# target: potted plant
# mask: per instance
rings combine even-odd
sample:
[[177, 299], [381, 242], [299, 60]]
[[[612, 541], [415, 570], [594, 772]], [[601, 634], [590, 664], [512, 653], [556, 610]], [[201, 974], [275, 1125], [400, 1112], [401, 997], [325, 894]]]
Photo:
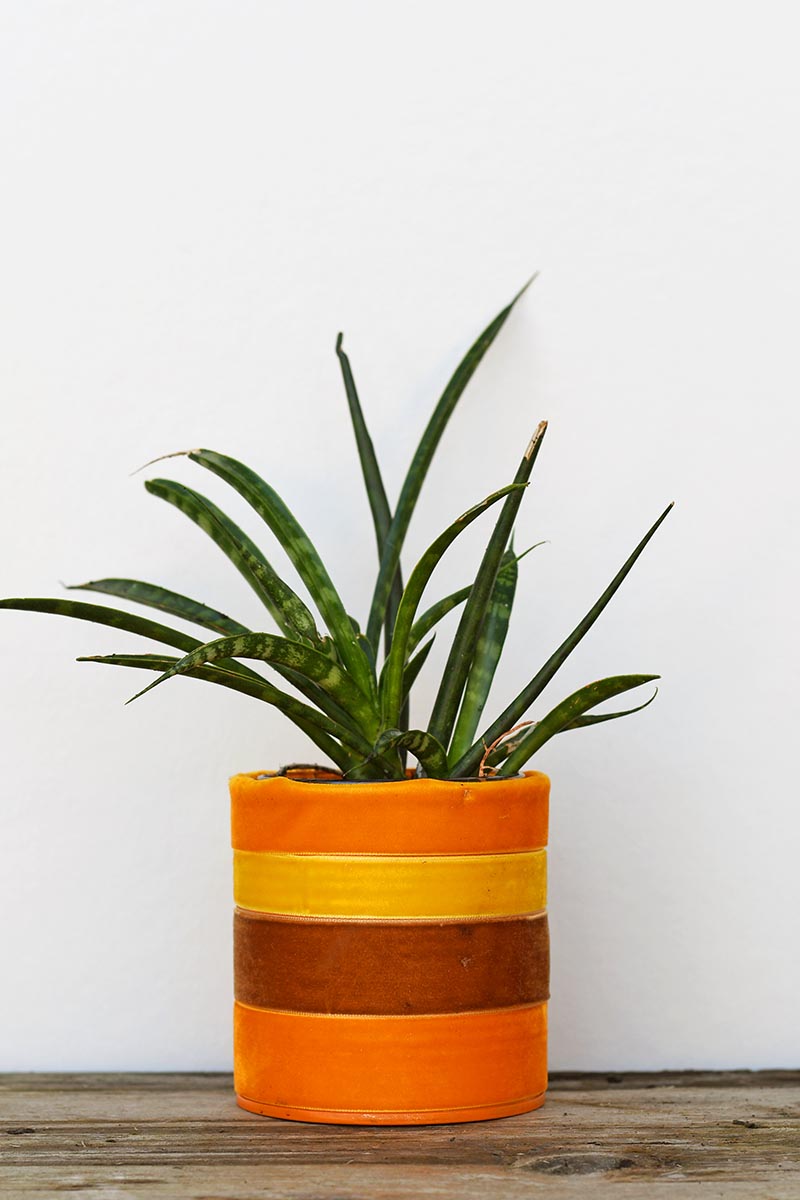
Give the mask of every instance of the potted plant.
[[[538, 697], [602, 612], [670, 510], [661, 514], [585, 616], [505, 708], [488, 722], [482, 716], [508, 628], [521, 557], [513, 548], [513, 526], [546, 432], [545, 422], [536, 429], [512, 480], [454, 520], [433, 540], [404, 583], [400, 559], [406, 532], [437, 445], [464, 389], [516, 303], [518, 296], [479, 335], [448, 382], [420, 442], [394, 509], [390, 507], [340, 334], [337, 351], [377, 539], [379, 567], [365, 628], [348, 614], [315, 546], [276, 491], [248, 466], [206, 448], [185, 452], [194, 463], [224, 480], [257, 512], [290, 559], [314, 604], [313, 610], [277, 573], [259, 547], [203, 494], [165, 478], [149, 479], [146, 490], [180, 509], [216, 542], [264, 604], [276, 631], [257, 632], [204, 604], [143, 581], [113, 578], [78, 585], [79, 589], [131, 601], [192, 622], [213, 636], [204, 640], [125, 610], [68, 599], [5, 599], [0, 607], [62, 614], [140, 634], [167, 650], [97, 656], [79, 659], [158, 673], [139, 696], [180, 673], [238, 691], [279, 709], [309, 737], [325, 762], [235, 776], [230, 780], [235, 900], [235, 1087], [240, 1105], [255, 1112], [307, 1121], [408, 1124], [462, 1121], [520, 1113], [540, 1106], [546, 1089], [546, 1010], [549, 970], [545, 870], [549, 779], [527, 766], [537, 750], [556, 734], [637, 712], [653, 699], [619, 712], [593, 711], [602, 702], [658, 678], [651, 674], [612, 676], [583, 687], [534, 720], [527, 716]], [[491, 508], [495, 521], [474, 580], [422, 610], [421, 603], [433, 571], [458, 535]], [[443, 616], [460, 606], [461, 614], [426, 729], [409, 726], [409, 696]], [[251, 663], [272, 669], [270, 680]]]

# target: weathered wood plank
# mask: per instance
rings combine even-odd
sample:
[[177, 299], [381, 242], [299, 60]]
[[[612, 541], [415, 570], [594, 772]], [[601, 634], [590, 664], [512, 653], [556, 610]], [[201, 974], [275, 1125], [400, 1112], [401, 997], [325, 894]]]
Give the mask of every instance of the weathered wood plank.
[[0, 1075], [0, 1193], [29, 1200], [66, 1194], [109, 1200], [131, 1197], [194, 1200], [290, 1200], [386, 1200], [413, 1196], [515, 1199], [544, 1189], [553, 1200], [587, 1196], [589, 1187], [602, 1196], [638, 1200], [668, 1186], [671, 1200], [690, 1195], [792, 1200], [800, 1198], [800, 1071], [642, 1075], [554, 1076], [546, 1107], [533, 1114], [476, 1124], [414, 1128], [328, 1127], [267, 1120], [244, 1112], [234, 1105], [228, 1075]]
[[380, 1166], [361, 1168], [343, 1166], [296, 1169], [282, 1166], [263, 1173], [218, 1167], [202, 1167], [187, 1172], [182, 1168], [162, 1168], [156, 1173], [143, 1166], [109, 1174], [99, 1170], [70, 1171], [58, 1174], [35, 1168], [3, 1181], [9, 1200], [56, 1200], [62, 1196], [77, 1200], [540, 1200], [674, 1200], [798, 1200], [798, 1181], [777, 1178], [768, 1182], [711, 1180], [701, 1183], [682, 1180], [678, 1175], [664, 1181], [639, 1180], [620, 1170], [617, 1178], [596, 1174], [564, 1178], [548, 1176], [530, 1177], [521, 1172], [415, 1167], [399, 1170]]

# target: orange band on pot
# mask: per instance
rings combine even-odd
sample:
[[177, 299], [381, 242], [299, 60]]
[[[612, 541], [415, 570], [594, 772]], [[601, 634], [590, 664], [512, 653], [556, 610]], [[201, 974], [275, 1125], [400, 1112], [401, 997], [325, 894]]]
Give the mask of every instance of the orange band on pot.
[[407, 857], [234, 852], [234, 898], [238, 907], [261, 912], [290, 915], [376, 918], [430, 918], [485, 917], [528, 914], [545, 909], [546, 887], [546, 850], [494, 855]]
[[354, 1123], [482, 1119], [535, 1108], [546, 1088], [546, 1004], [470, 1013], [424, 1016], [328, 1016], [288, 1013], [251, 1008], [235, 1003], [235, 1087], [242, 1106], [275, 1116]]
[[543, 773], [531, 771], [518, 778], [476, 782], [411, 778], [395, 782], [348, 783], [344, 782], [313, 782], [262, 773], [266, 778], [257, 778], [258, 773], [237, 775], [230, 780], [233, 847], [241, 850], [333, 854], [468, 854], [540, 849], [547, 844], [549, 780]]
[[235, 997], [249, 1006], [313, 1013], [378, 1015], [449, 1013], [533, 1004], [547, 1000], [549, 977], [549, 941], [546, 915], [467, 922], [328, 920], [266, 916], [237, 910], [234, 921]]

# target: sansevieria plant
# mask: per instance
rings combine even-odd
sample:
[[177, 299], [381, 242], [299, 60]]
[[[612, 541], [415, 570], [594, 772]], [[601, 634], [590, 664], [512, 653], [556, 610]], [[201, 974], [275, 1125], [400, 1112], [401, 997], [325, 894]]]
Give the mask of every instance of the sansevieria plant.
[[[7, 599], [1, 607], [56, 613], [141, 634], [159, 649], [81, 659], [158, 673], [141, 694], [179, 674], [243, 692], [282, 711], [314, 742], [326, 763], [238, 774], [230, 779], [234, 903], [234, 1087], [239, 1105], [263, 1116], [330, 1123], [421, 1124], [481, 1120], [532, 1111], [544, 1102], [547, 1083], [547, 1008], [549, 996], [549, 936], [546, 903], [549, 778], [524, 766], [553, 735], [640, 710], [594, 711], [602, 702], [658, 678], [652, 674], [620, 675], [589, 683], [542, 715], [530, 711], [544, 689], [600, 615], [670, 510], [661, 514], [580, 622], [500, 713], [483, 716], [509, 625], [521, 557], [513, 545], [513, 527], [546, 433], [544, 422], [535, 430], [513, 479], [447, 525], [404, 580], [400, 558], [409, 523], [441, 436], [467, 384], [519, 298], [515, 297], [478, 337], [456, 369], [430, 417], [393, 510], [389, 503], [340, 335], [336, 346], [376, 534], [379, 568], [364, 629], [347, 611], [315, 546], [273, 487], [243, 463], [205, 448], [185, 452], [193, 462], [225, 481], [257, 512], [298, 573], [310, 604], [277, 574], [263, 550], [204, 494], [165, 478], [147, 480], [147, 491], [177, 507], [217, 543], [264, 604], [270, 629], [253, 630], [205, 604], [139, 580], [110, 578], [79, 585], [81, 589], [144, 605], [209, 631], [210, 641], [121, 609], [68, 599]], [[423, 609], [422, 602], [432, 574], [455, 539], [491, 508], [495, 521], [473, 581]], [[460, 607], [459, 619], [426, 729], [409, 726], [409, 698], [443, 616]]]
[[[188, 621], [213, 635], [208, 641], [122, 609], [63, 598], [13, 598], [0, 601], [0, 607], [59, 614], [132, 632], [177, 652], [120, 653], [78, 659], [158, 673], [137, 697], [180, 674], [245, 693], [285, 713], [350, 782], [405, 779], [407, 753], [416, 758], [416, 775], [442, 779], [513, 777], [553, 735], [637, 712], [653, 700], [623, 711], [593, 713], [600, 703], [659, 677], [648, 673], [613, 676], [585, 685], [536, 720], [527, 717], [535, 701], [605, 608], [672, 507], [660, 515], [587, 613], [504, 709], [485, 722], [484, 709], [505, 640], [517, 586], [519, 555], [513, 547], [513, 527], [547, 429], [543, 421], [534, 432], [512, 481], [474, 505], [434, 539], [404, 582], [400, 558], [409, 524], [439, 441], [467, 384], [521, 295], [522, 291], [491, 322], [465, 354], [440, 397], [414, 455], [395, 507], [391, 508], [340, 334], [336, 347], [375, 530], [379, 565], [365, 627], [348, 614], [315, 545], [277, 492], [251, 468], [217, 451], [198, 449], [184, 452], [194, 463], [224, 480], [253, 508], [287, 554], [313, 602], [313, 610], [275, 570], [263, 550], [218, 507], [198, 491], [163, 477], [146, 481], [147, 491], [178, 508], [216, 543], [265, 605], [269, 629], [253, 630], [207, 605], [151, 583], [112, 577], [77, 585], [75, 590], [100, 593]], [[497, 516], [474, 580], [421, 611], [421, 603], [432, 574], [454, 539], [491, 508]], [[409, 695], [431, 649], [438, 621], [458, 607], [462, 610], [426, 729], [409, 727]], [[277, 682], [247, 664], [254, 662], [272, 670]]]

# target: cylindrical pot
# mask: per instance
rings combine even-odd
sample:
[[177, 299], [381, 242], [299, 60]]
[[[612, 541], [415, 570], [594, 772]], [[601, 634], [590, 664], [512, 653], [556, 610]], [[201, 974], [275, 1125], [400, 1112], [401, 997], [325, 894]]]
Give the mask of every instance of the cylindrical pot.
[[543, 1103], [546, 1086], [546, 1002], [548, 997], [549, 953], [546, 907], [546, 855], [549, 779], [538, 771], [505, 780], [457, 781], [411, 778], [396, 782], [333, 782], [325, 773], [309, 770], [298, 776], [241, 774], [231, 780], [235, 913], [234, 1080], [238, 1103], [249, 1111], [293, 1120], [358, 1124], [434, 1124], [486, 1119], [530, 1111]]

